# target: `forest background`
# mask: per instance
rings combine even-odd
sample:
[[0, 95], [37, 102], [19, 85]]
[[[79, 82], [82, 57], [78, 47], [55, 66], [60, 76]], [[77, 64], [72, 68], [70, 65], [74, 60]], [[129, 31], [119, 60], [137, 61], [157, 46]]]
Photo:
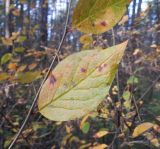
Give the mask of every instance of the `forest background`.
[[[134, 140], [131, 135], [136, 127], [140, 124], [146, 122], [153, 123], [159, 125], [160, 123], [160, 30], [160, 0], [133, 0], [127, 10], [122, 20], [111, 30], [100, 35], [93, 35], [93, 40], [89, 41], [79, 40], [83, 34], [71, 28], [72, 15], [77, 1], [73, 0], [71, 6], [71, 10], [67, 34], [61, 50], [56, 59], [55, 65], [69, 55], [87, 48], [99, 47], [106, 48], [123, 41], [129, 39], [128, 47], [119, 69], [119, 92], [117, 89], [117, 81], [115, 80], [110, 90], [110, 94], [100, 106], [98, 110], [98, 116], [91, 115], [85, 119], [61, 123], [49, 121], [38, 113], [37, 108], [35, 108], [25, 129], [15, 145], [15, 148], [44, 148], [48, 149], [53, 148], [87, 148], [103, 144], [112, 144], [112, 148], [125, 148], [142, 149], [159, 148], [159, 129], [155, 132], [150, 130], [145, 134]], [[69, 0], [0, 0], [0, 148], [6, 148], [11, 142], [20, 127], [33, 100], [41, 81], [49, 66], [53, 55], [57, 55], [57, 48], [62, 37], [65, 24], [66, 12], [69, 5]], [[125, 120], [124, 124], [125, 130], [115, 137], [117, 121], [116, 110], [113, 108], [119, 105], [117, 97], [119, 93], [123, 101], [124, 113]], [[101, 130], [106, 130], [108, 134], [101, 137], [95, 137], [95, 134]]]

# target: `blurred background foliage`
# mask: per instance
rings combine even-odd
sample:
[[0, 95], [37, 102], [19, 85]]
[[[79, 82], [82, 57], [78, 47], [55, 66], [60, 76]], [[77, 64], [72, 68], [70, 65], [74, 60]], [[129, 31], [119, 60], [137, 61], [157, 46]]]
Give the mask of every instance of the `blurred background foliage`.
[[[33, 149], [43, 148], [48, 149], [54, 148], [79, 149], [98, 147], [98, 149], [105, 148], [107, 144], [114, 149], [124, 148], [125, 149], [142, 149], [159, 148], [159, 128], [154, 131], [150, 131], [133, 140], [132, 134], [136, 126], [143, 122], [150, 122], [160, 125], [160, 78], [160, 0], [133, 0], [128, 8], [127, 12], [120, 22], [115, 26], [113, 30], [107, 32], [100, 35], [85, 35], [71, 28], [71, 15], [67, 35], [61, 51], [56, 60], [55, 65], [61, 60], [72, 53], [90, 48], [97, 47], [105, 48], [113, 45], [115, 40], [116, 44], [129, 38], [129, 44], [123, 60], [119, 69], [119, 83], [120, 89], [118, 91], [116, 81], [114, 82], [109, 95], [99, 107], [92, 113], [88, 115], [81, 120], [61, 123], [54, 123], [44, 118], [37, 112], [37, 108], [35, 108], [26, 129], [23, 132], [16, 144], [15, 148], [20, 149], [20, 148]], [[57, 54], [56, 50], [61, 39], [63, 32], [66, 15], [66, 10], [68, 6], [68, 0], [0, 0], [0, 148], [6, 148], [18, 130], [28, 111], [44, 74], [47, 70], [53, 55]], [[124, 111], [120, 117], [117, 109], [121, 103]], [[76, 0], [72, 0], [72, 12], [77, 2]], [[117, 97], [118, 92], [122, 98], [120, 103]], [[116, 131], [118, 127], [123, 127], [118, 132]]]

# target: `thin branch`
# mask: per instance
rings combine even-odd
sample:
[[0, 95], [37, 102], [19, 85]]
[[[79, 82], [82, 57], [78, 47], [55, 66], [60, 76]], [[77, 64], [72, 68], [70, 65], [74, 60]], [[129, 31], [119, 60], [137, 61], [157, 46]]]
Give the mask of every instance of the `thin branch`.
[[116, 128], [116, 131], [114, 137], [112, 141], [108, 147], [108, 149], [111, 149], [115, 146], [113, 146], [115, 142], [115, 140], [116, 140], [118, 136], [119, 128]]
[[160, 74], [155, 80], [148, 88], [144, 93], [137, 101], [139, 101], [143, 99], [150, 90], [154, 87], [158, 80], [160, 80]]
[[146, 146], [150, 146], [149, 145], [148, 143], [143, 141], [144, 140], [140, 141], [142, 140], [139, 140], [135, 141], [125, 142], [119, 146], [121, 147], [119, 148], [122, 148], [126, 146], [131, 146], [135, 144], [142, 144]]
[[146, 95], [152, 88], [157, 82], [160, 78], [160, 74], [148, 88], [144, 93], [139, 99], [135, 100], [134, 97], [133, 98], [134, 100], [133, 100], [136, 107], [136, 114], [133, 119], [132, 121], [132, 125], [131, 128], [134, 124], [135, 119], [138, 115], [139, 120], [141, 120], [141, 118], [139, 114], [139, 113], [141, 106], [140, 106], [138, 110], [138, 106], [137, 103], [142, 100], [143, 100], [143, 99]]
[[134, 95], [132, 95], [133, 103], [134, 101], [134, 106], [135, 106], [138, 117], [139, 121], [141, 122], [142, 121], [139, 111], [137, 103], [135, 99]]
[[[33, 109], [36, 104], [37, 100], [38, 100], [39, 94], [41, 90], [43, 85], [48, 77], [52, 69], [54, 63], [57, 56], [56, 54], [55, 57], [54, 55], [51, 63], [49, 67], [49, 69], [42, 82], [33, 101], [33, 102], [25, 119], [14, 139], [11, 143], [9, 147], [7, 148], [10, 149], [14, 146], [14, 145], [16, 142], [18, 138], [22, 132], [25, 126], [29, 119]], [[71, 1], [73, 0], [70, 0], [69, 3], [67, 10], [67, 15], [65, 24], [64, 31], [63, 35], [58, 48], [57, 51], [58, 54], [61, 49], [63, 43], [65, 39], [67, 32], [67, 28], [69, 21], [69, 17], [71, 6]]]
[[[121, 132], [123, 129], [121, 125], [122, 121], [121, 118], [123, 118], [121, 115], [123, 110], [122, 109], [122, 105], [120, 91], [119, 77], [119, 70], [118, 68], [116, 75], [116, 80], [118, 91], [117, 96], [118, 94], [117, 98], [118, 96], [119, 105], [120, 103], [120, 108], [116, 109], [118, 108], [115, 108], [117, 112], [120, 111], [120, 119], [118, 120], [120, 120], [119, 124], [120, 122], [120, 128]], [[112, 34], [113, 46], [117, 45], [116, 44], [116, 39], [114, 30], [112, 27]]]
[[[119, 78], [119, 72], [117, 70], [116, 79], [118, 90], [118, 99], [121, 105], [120, 96], [120, 91]], [[113, 28], [112, 31], [112, 36], [113, 42], [113, 46], [115, 46], [116, 42], [115, 37], [115, 33]]]

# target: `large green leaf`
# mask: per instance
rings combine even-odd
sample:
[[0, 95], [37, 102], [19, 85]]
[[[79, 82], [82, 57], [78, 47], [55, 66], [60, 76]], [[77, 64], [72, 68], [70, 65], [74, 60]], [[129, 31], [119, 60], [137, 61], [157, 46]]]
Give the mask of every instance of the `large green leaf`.
[[99, 34], [111, 29], [122, 17], [126, 10], [127, 5], [129, 4], [130, 0], [79, 0], [79, 1], [75, 9], [73, 16], [73, 28], [76, 28], [81, 31], [87, 33]]
[[120, 61], [122, 57], [127, 44], [127, 42], [118, 45], [104, 50], [88, 50], [77, 53], [70, 56], [65, 59], [58, 64], [44, 84], [40, 93], [38, 104], [38, 106], [40, 113], [49, 119], [56, 121], [63, 121], [72, 120], [81, 117], [86, 114], [95, 109], [103, 100], [108, 93], [111, 84], [113, 80]]

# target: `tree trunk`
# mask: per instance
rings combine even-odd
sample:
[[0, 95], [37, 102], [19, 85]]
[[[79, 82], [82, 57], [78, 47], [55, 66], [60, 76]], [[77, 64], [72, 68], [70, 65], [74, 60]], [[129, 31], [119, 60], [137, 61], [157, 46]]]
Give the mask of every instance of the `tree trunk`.
[[28, 0], [28, 5], [27, 12], [28, 20], [27, 27], [27, 31], [26, 36], [27, 34], [27, 39], [31, 38], [30, 37], [30, 24], [31, 24], [30, 20], [31, 22], [30, 17], [30, 6], [31, 2], [32, 1]]
[[137, 15], [139, 16], [141, 11], [142, 0], [139, 0], [138, 7]]
[[9, 24], [10, 20], [9, 22], [10, 18], [9, 20], [10, 16], [9, 18], [10, 11], [9, 6], [10, 8], [10, 0], [6, 0], [5, 3], [5, 38], [9, 38], [10, 37], [10, 33]]
[[136, 5], [136, 0], [133, 0], [132, 15], [132, 27], [134, 24], [135, 17], [136, 13], [135, 15]]
[[41, 9], [41, 27], [40, 28], [41, 32], [40, 30], [41, 34], [41, 41], [42, 45], [47, 46], [48, 31], [47, 27], [48, 21], [48, 0], [42, 0], [41, 3], [42, 8]]

